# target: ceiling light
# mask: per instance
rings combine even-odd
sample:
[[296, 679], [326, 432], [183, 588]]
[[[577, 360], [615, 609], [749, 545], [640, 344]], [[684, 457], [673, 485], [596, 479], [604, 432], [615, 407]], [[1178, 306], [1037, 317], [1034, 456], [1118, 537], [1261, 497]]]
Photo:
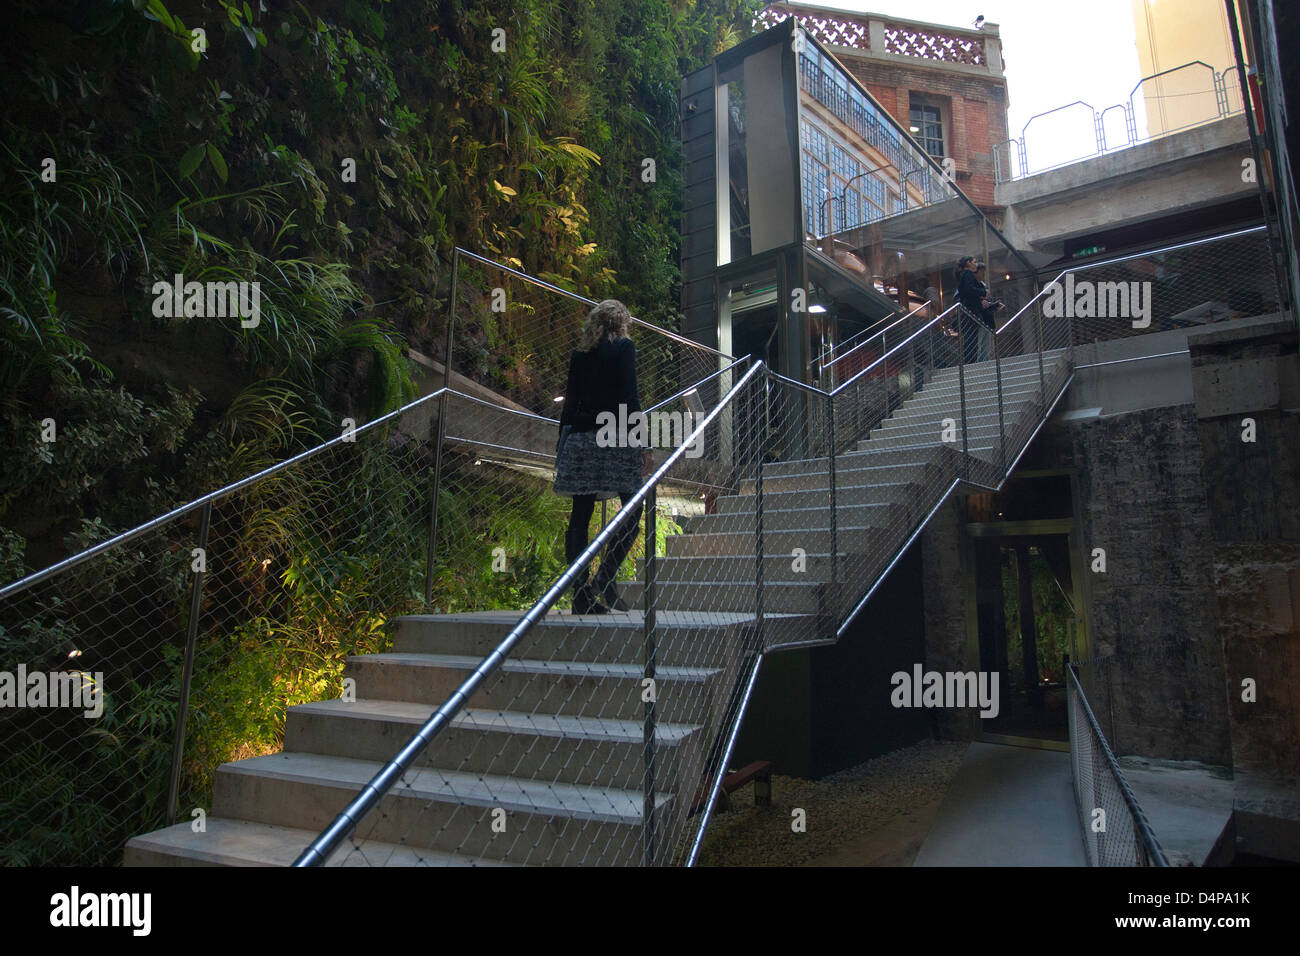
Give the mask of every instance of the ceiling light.
[[809, 307], [809, 313], [824, 313], [828, 310], [822, 305], [818, 304], [814, 304]]

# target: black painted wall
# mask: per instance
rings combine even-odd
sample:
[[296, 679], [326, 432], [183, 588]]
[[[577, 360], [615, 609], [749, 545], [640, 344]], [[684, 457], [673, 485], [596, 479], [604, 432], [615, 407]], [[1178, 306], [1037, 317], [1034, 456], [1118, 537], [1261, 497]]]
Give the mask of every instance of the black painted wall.
[[838, 644], [797, 652], [778, 653], [765, 659], [731, 764], [735, 768], [757, 759], [773, 760], [775, 772], [799, 777], [820, 777], [930, 737], [934, 711], [891, 707], [891, 674], [925, 662], [920, 543], [910, 547]]

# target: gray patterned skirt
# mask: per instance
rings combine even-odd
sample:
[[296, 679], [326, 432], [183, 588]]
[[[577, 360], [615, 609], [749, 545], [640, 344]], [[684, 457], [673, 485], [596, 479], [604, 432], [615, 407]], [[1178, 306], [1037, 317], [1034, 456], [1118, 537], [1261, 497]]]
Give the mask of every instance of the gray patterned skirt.
[[628, 494], [636, 491], [642, 483], [642, 449], [634, 447], [600, 447], [596, 441], [596, 431], [584, 432], [570, 432], [563, 441], [557, 453], [554, 491], [563, 496], [593, 495], [599, 500], [617, 497], [621, 493]]

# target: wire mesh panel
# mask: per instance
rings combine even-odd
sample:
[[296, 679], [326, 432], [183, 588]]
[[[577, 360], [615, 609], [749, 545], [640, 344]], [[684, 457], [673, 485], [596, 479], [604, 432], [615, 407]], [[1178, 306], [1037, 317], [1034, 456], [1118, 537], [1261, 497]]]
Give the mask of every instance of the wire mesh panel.
[[[732, 494], [756, 457], [762, 415], [738, 412], [763, 408], [762, 378], [751, 373], [732, 389], [730, 401], [666, 457], [655, 481], [627, 503], [582, 557], [527, 612], [411, 616], [399, 622], [393, 654], [356, 657], [348, 665], [357, 682], [358, 704], [329, 702], [310, 713], [293, 712], [314, 752], [327, 745], [377, 759], [389, 758], [397, 731], [439, 707], [447, 719], [430, 744], [415, 739], [411, 764], [356, 827], [332, 863], [620, 865], [680, 863], [686, 850], [685, 837], [720, 769], [719, 738], [737, 708], [736, 688], [762, 639], [755, 617], [754, 512], [721, 510], [718, 501]], [[618, 577], [602, 555], [594, 579], [615, 610], [607, 615], [556, 613], [553, 605], [604, 546], [639, 533], [648, 544], [634, 585], [604, 587]], [[322, 770], [346, 779], [356, 769], [340, 755]], [[477, 672], [483, 676], [462, 695], [456, 690]], [[331, 817], [324, 805], [313, 822], [325, 827]], [[322, 727], [308, 735], [308, 718]]]
[[[1269, 314], [1281, 308], [1266, 230], [1262, 227], [1206, 241], [1182, 244], [1168, 250], [1132, 256], [1063, 274], [1058, 289], [1049, 289], [1043, 305], [1046, 315], [1062, 314], [1072, 319], [1072, 343], [1076, 346], [1163, 331], [1194, 328], [1229, 319]], [[1088, 362], [1086, 354], [1077, 361]]]
[[[503, 405], [549, 417], [557, 417], [566, 386], [570, 357], [580, 345], [584, 319], [596, 301], [544, 282], [507, 266], [458, 249], [456, 294], [452, 305], [453, 323], [452, 370], [489, 390], [482, 397]], [[637, 371], [641, 402], [646, 409], [674, 398], [731, 362], [730, 357], [634, 318], [629, 335], [637, 348]], [[712, 406], [718, 399], [716, 378], [702, 387], [701, 400]], [[465, 384], [452, 379], [460, 391], [466, 391]]]
[[[633, 329], [646, 430], [617, 428], [616, 443], [650, 448], [651, 477], [633, 494], [599, 503], [586, 525], [587, 552], [571, 563], [564, 552], [572, 501], [553, 493], [558, 404], [589, 301], [475, 256], [460, 277], [454, 313], [462, 333], [452, 357], [468, 374], [433, 395], [0, 592], [0, 692], [24, 696], [0, 712], [6, 743], [0, 794], [6, 863], [114, 863], [127, 840], [179, 817], [280, 841], [256, 862], [288, 862], [328, 827], [331, 863], [673, 864], [691, 860], [721, 781], [762, 654], [834, 640], [956, 484], [999, 487], [1061, 393], [1080, 354], [1138, 335], [1277, 308], [1259, 229], [1071, 271], [1073, 283], [1151, 281], [1150, 322], [1059, 310], [1023, 279], [1004, 279], [999, 294], [1022, 304], [994, 335], [953, 307], [932, 317], [922, 312], [853, 346], [870, 359], [828, 392], [641, 325]], [[1109, 829], [1089, 838], [1096, 861], [1153, 852], [1142, 840], [1123, 850], [1126, 812], [1142, 826], [1084, 694], [1070, 702], [1079, 806], [1108, 811]], [[143, 863], [179, 848], [186, 823], [132, 844]], [[340, 830], [335, 816], [382, 768], [377, 802]], [[586, 604], [601, 599], [612, 614], [572, 614], [581, 586]], [[486, 366], [472, 365], [476, 336], [491, 344]]]
[[1114, 756], [1080, 682], [1078, 668], [1072, 662], [1068, 668], [1069, 728], [1074, 789], [1086, 855], [1090, 866], [1169, 866], [1168, 862]]
[[56, 567], [7, 586], [0, 595], [1, 673], [8, 675], [47, 673], [62, 681], [74, 676], [94, 700], [77, 721], [66, 704], [0, 709], [6, 737], [3, 805], [5, 862], [96, 865], [117, 863], [127, 839], [180, 815], [200, 821], [214, 808], [214, 769], [225, 761], [276, 750], [282, 738], [286, 706], [340, 695], [343, 658], [350, 653], [383, 650], [388, 617], [423, 608], [432, 451], [427, 410], [433, 400], [424, 400], [88, 551]]
[[168, 522], [56, 577], [44, 580], [0, 602], [0, 775], [0, 863], [7, 865], [104, 865], [116, 862], [125, 839], [164, 820], [181, 654], [187, 628], [191, 574], [190, 548], [198, 542], [197, 523], [188, 516]]

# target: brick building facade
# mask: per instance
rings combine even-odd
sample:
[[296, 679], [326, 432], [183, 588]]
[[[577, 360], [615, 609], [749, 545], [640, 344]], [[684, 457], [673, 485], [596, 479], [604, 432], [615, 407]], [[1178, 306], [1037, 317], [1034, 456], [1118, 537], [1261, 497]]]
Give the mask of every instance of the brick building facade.
[[958, 28], [802, 4], [772, 3], [759, 14], [757, 24], [767, 28], [793, 15], [808, 32], [819, 39], [871, 94], [935, 159], [953, 158], [957, 184], [997, 226], [1001, 223], [1001, 209], [994, 201], [994, 146], [1008, 141], [1007, 90], [997, 24], [984, 24], [982, 29]]

